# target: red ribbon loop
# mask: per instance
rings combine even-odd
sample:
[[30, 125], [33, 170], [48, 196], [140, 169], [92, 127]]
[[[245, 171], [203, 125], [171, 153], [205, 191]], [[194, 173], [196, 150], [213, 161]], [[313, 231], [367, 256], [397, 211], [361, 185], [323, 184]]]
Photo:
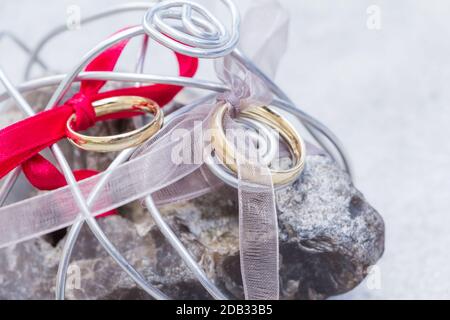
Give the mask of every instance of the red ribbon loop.
[[[32, 185], [41, 190], [52, 190], [65, 186], [66, 182], [63, 175], [51, 162], [39, 155], [39, 152], [66, 137], [66, 124], [69, 118], [75, 113], [76, 117], [72, 127], [78, 131], [83, 131], [94, 125], [96, 121], [105, 119], [97, 119], [92, 105], [93, 101], [111, 97], [128, 95], [145, 97], [154, 100], [161, 106], [169, 103], [183, 88], [179, 86], [158, 84], [146, 86], [126, 88], [98, 93], [107, 81], [86, 80], [81, 82], [80, 92], [76, 94], [63, 105], [43, 112], [0, 130], [0, 179], [17, 166], [22, 165], [25, 174]], [[112, 71], [129, 40], [124, 40], [100, 54], [86, 67], [85, 71]], [[198, 67], [198, 59], [180, 54], [175, 53], [179, 66], [179, 75], [185, 77], [194, 77]], [[73, 172], [77, 180], [82, 180], [97, 173], [92, 170], [78, 170]], [[119, 116], [121, 117], [130, 117], [130, 114]]]

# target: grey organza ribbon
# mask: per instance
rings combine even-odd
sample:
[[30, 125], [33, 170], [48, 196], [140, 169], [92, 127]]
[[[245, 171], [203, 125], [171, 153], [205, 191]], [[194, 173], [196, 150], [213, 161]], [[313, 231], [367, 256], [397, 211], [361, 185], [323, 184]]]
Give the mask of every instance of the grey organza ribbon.
[[[256, 299], [271, 300], [279, 299], [279, 260], [278, 223], [274, 189], [269, 168], [259, 162], [242, 157], [237, 157], [238, 171], [239, 221], [241, 270], [244, 289], [246, 299]], [[263, 0], [256, 3], [248, 12], [244, 20], [241, 47], [246, 54], [252, 58], [254, 62], [268, 74], [273, 77], [286, 47], [288, 30], [288, 17], [277, 1]], [[269, 105], [273, 98], [265, 83], [232, 58], [226, 57], [222, 63], [216, 63], [216, 71], [220, 79], [230, 86], [231, 90], [218, 98], [229, 104], [232, 116], [237, 116], [245, 107]], [[226, 124], [227, 129], [237, 126], [234, 122], [229, 120]]]
[[[183, 149], [184, 155], [181, 162], [175, 160], [176, 155], [172, 151], [170, 159], [166, 157], [166, 152], [159, 155], [159, 162], [164, 164], [164, 171], [170, 175], [190, 163], [192, 167], [197, 169], [182, 177], [175, 183], [153, 194], [154, 199], [159, 203], [165, 203], [183, 200], [200, 195], [204, 192], [211, 191], [221, 184], [203, 168], [204, 152], [210, 152], [204, 147], [208, 141], [200, 134], [193, 134], [200, 131], [188, 127], [194, 124], [193, 119], [197, 120], [197, 127], [205, 129], [211, 121], [209, 116], [219, 105], [226, 103], [233, 116], [237, 115], [245, 108], [251, 106], [261, 106], [270, 104], [272, 96], [262, 81], [251, 73], [235, 59], [229, 56], [216, 62], [216, 70], [219, 78], [229, 86], [229, 91], [218, 96], [215, 104], [208, 103], [197, 107], [188, 113], [175, 119], [156, 137], [138, 149], [134, 156], [137, 158], [154, 153], [161, 147], [166, 148], [166, 137], [171, 136], [170, 144], [174, 141], [176, 136], [181, 137], [177, 146], [173, 145], [174, 149]], [[253, 159], [248, 159], [243, 156], [237, 156], [238, 174], [239, 221], [241, 268], [244, 290], [246, 299], [278, 299], [279, 295], [278, 227], [275, 203], [275, 195], [269, 168], [257, 162]], [[228, 115], [225, 122], [225, 130], [234, 130], [242, 127]], [[238, 150], [238, 154], [247, 155], [246, 150]]]
[[[238, 150], [236, 158], [238, 175], [239, 225], [239, 240], [241, 269], [245, 298], [252, 300], [274, 300], [279, 298], [279, 257], [278, 234], [278, 223], [275, 202], [275, 193], [269, 168], [255, 158], [248, 158], [253, 155], [245, 150]], [[270, 105], [273, 97], [263, 81], [258, 78], [232, 57], [228, 56], [216, 64], [216, 71], [219, 78], [231, 88], [231, 90], [219, 96], [218, 100], [227, 104], [230, 114], [226, 119], [224, 126], [226, 130], [234, 130], [239, 128], [239, 124], [234, 121], [232, 117], [237, 117], [245, 108]], [[248, 145], [240, 143], [235, 146], [245, 149]]]

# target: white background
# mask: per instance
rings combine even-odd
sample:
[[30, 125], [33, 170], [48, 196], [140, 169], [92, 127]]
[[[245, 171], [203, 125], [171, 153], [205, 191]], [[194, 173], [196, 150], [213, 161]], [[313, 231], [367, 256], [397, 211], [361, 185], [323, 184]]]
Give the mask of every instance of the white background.
[[[443, 0], [399, 0], [393, 1], [339, 0], [281, 0], [291, 15], [291, 28], [289, 46], [278, 73], [277, 81], [296, 103], [331, 127], [343, 141], [353, 161], [357, 184], [369, 201], [385, 218], [387, 230], [385, 255], [379, 264], [381, 281], [381, 289], [371, 291], [365, 283], [343, 298], [450, 298], [450, 270], [448, 266], [450, 241], [449, 193], [450, 189], [450, 144], [448, 140], [450, 132], [450, 2]], [[0, 29], [13, 32], [32, 46], [54, 26], [65, 23], [67, 6], [74, 4], [80, 6], [83, 17], [112, 5], [127, 2], [116, 0], [39, 0], [0, 0]], [[82, 26], [81, 30], [70, 32], [54, 41], [43, 53], [43, 58], [55, 69], [65, 71], [74, 66], [84, 52], [108, 35], [127, 25], [140, 23], [142, 14], [135, 13], [107, 19], [94, 25]], [[26, 57], [6, 39], [0, 41], [0, 64], [17, 84], [22, 79]], [[149, 59], [149, 71], [172, 75], [175, 69], [167, 68], [170, 58], [154, 48], [155, 52]], [[366, 10], [371, 5], [378, 5], [381, 10], [381, 30], [369, 30], [366, 25], [368, 17]], [[244, 12], [251, 0], [240, 1], [239, 5]], [[201, 75], [210, 75], [211, 68], [203, 67]]]

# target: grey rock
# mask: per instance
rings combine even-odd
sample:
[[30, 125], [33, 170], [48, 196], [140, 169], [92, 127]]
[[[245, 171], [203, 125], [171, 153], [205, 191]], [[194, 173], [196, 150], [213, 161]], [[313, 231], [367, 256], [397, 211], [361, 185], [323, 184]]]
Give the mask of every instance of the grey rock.
[[49, 243], [42, 239], [37, 239], [32, 241], [3, 249], [0, 252], [0, 299], [49, 299], [53, 297], [51, 293], [54, 289], [55, 283], [54, 281], [56, 273], [58, 261], [58, 255], [55, 250]]
[[[307, 167], [301, 178], [290, 187], [277, 194], [280, 233], [281, 295], [283, 299], [322, 299], [349, 291], [361, 282], [367, 274], [368, 268], [376, 263], [384, 251], [384, 223], [380, 215], [365, 201], [363, 196], [352, 184], [348, 176], [344, 173], [326, 156], [316, 155], [307, 157]], [[186, 203], [167, 206], [161, 209], [164, 217], [206, 272], [225, 293], [235, 298], [243, 298], [243, 293], [239, 265], [236, 191], [225, 187], [219, 191]], [[183, 299], [210, 299], [208, 295], [160, 233], [149, 215], [139, 202], [120, 208], [121, 215], [100, 219], [99, 223], [109, 237], [131, 263], [150, 281], [171, 297]], [[31, 241], [0, 251], [0, 298], [53, 298], [55, 278], [58, 260], [64, 241], [58, 241], [64, 234], [60, 233]], [[69, 299], [150, 299], [148, 295], [136, 286], [108, 256], [88, 230], [84, 228], [74, 251], [66, 294]]]

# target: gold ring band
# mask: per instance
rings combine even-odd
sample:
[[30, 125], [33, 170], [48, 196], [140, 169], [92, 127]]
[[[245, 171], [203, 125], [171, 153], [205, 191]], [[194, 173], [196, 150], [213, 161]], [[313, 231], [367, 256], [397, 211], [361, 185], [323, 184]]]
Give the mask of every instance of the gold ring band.
[[133, 131], [117, 135], [100, 137], [96, 136], [88, 136], [79, 133], [72, 129], [72, 124], [76, 119], [76, 115], [72, 115], [67, 122], [68, 135], [68, 140], [77, 147], [87, 151], [104, 152], [114, 152], [137, 146], [141, 144], [150, 138], [159, 131], [163, 124], [164, 119], [163, 114], [158, 104], [152, 100], [140, 97], [128, 96], [120, 96], [99, 100], [92, 103], [97, 117], [120, 112], [132, 112], [141, 113], [143, 112], [153, 114], [154, 117], [152, 121], [146, 125]]
[[[255, 107], [249, 108], [241, 112], [240, 116], [256, 120], [276, 130], [286, 142], [294, 158], [294, 163], [292, 167], [286, 170], [270, 169], [274, 185], [285, 185], [291, 183], [296, 180], [303, 170], [305, 165], [306, 149], [302, 138], [291, 124], [280, 115], [267, 106], [263, 107]], [[237, 152], [228, 140], [224, 131], [223, 124], [224, 117], [227, 111], [227, 105], [223, 104], [217, 109], [212, 118], [212, 145], [217, 157], [221, 160], [224, 165], [237, 174], [237, 164], [236, 160]]]

